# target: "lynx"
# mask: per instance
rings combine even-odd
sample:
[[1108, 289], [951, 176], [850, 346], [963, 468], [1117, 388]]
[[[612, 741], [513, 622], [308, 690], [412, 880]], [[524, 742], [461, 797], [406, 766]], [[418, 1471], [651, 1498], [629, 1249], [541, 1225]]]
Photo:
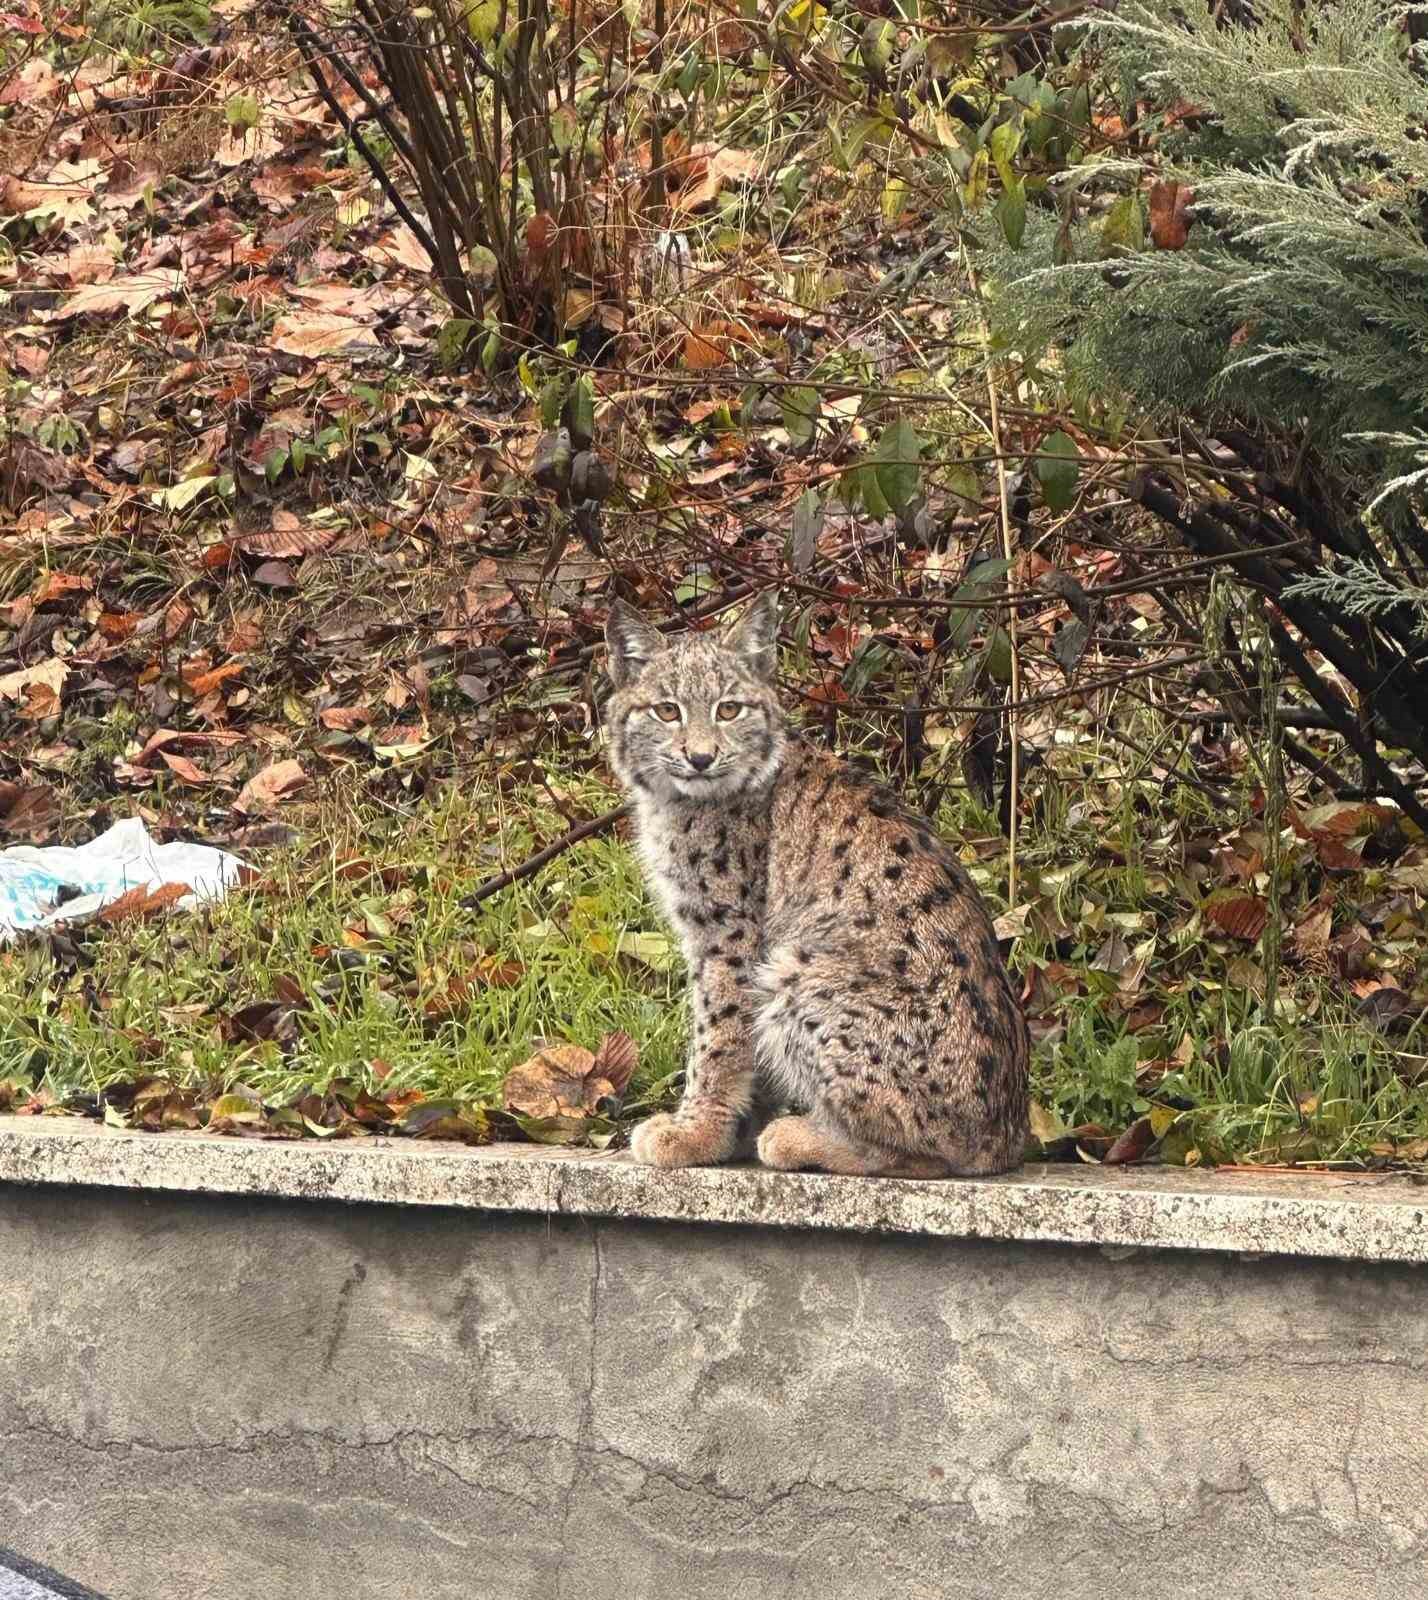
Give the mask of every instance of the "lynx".
[[633, 1134], [633, 1157], [657, 1167], [709, 1166], [753, 1153], [769, 1168], [914, 1178], [1002, 1172], [1020, 1164], [1026, 1135], [1028, 1033], [985, 908], [950, 847], [885, 791], [835, 757], [797, 738], [783, 719], [773, 686], [777, 654], [777, 598], [768, 592], [732, 628], [669, 641], [623, 602], [614, 603], [606, 630], [613, 690], [606, 711], [611, 765], [632, 799], [639, 855], [655, 896], [680, 938], [692, 980], [692, 1036], [684, 1097], [676, 1112], [644, 1121]]

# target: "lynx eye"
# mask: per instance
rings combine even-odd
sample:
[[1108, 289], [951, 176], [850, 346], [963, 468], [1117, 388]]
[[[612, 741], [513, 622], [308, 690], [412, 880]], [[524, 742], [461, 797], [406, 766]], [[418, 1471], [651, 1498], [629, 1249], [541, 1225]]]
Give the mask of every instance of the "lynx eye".
[[659, 719], [665, 722], [674, 722], [680, 719], [680, 706], [674, 701], [664, 701], [655, 704], [650, 709]]
[[736, 719], [743, 714], [745, 708], [741, 703], [730, 701], [723, 701], [716, 708], [715, 715], [717, 720], [721, 722], [729, 722]]

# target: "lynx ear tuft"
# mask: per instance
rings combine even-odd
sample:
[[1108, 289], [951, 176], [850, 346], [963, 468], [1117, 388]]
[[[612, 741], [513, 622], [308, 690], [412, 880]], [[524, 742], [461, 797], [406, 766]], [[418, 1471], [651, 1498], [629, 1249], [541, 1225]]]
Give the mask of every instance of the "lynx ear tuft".
[[738, 657], [760, 677], [772, 681], [777, 665], [777, 637], [779, 614], [777, 591], [771, 589], [764, 592], [752, 603], [739, 620], [726, 631], [723, 640], [724, 648]]
[[666, 639], [632, 607], [620, 600], [612, 602], [605, 630], [605, 638], [608, 649], [608, 670], [616, 688], [621, 688], [633, 679], [653, 657], [668, 648]]

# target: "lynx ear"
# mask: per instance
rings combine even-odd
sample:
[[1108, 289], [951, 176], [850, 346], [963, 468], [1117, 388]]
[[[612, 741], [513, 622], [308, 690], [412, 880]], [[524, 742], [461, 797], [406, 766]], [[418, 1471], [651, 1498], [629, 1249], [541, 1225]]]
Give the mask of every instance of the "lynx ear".
[[777, 634], [779, 619], [777, 591], [770, 589], [759, 595], [738, 621], [725, 632], [723, 642], [725, 649], [737, 656], [759, 676], [772, 681], [777, 665]]
[[616, 599], [611, 605], [605, 630], [605, 638], [608, 650], [608, 671], [616, 688], [622, 687], [638, 674], [653, 656], [663, 652], [668, 647], [665, 638], [636, 611], [624, 602]]

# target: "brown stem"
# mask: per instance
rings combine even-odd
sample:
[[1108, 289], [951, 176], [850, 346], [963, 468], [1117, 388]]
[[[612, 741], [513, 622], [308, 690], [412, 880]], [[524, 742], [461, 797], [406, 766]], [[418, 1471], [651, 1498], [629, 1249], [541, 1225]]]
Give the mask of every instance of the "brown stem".
[[355, 122], [349, 118], [332, 92], [319, 64], [321, 50], [315, 37], [296, 13], [287, 11], [286, 19], [318, 94], [368, 166], [394, 208], [435, 262], [439, 261], [439, 252], [431, 235], [406, 204], [383, 166], [362, 136]]
[[488, 898], [515, 883], [530, 877], [566, 850], [586, 839], [608, 831], [629, 812], [629, 806], [622, 805], [597, 817], [573, 826], [553, 842], [513, 868], [484, 881], [460, 902], [463, 908], [472, 909]]

